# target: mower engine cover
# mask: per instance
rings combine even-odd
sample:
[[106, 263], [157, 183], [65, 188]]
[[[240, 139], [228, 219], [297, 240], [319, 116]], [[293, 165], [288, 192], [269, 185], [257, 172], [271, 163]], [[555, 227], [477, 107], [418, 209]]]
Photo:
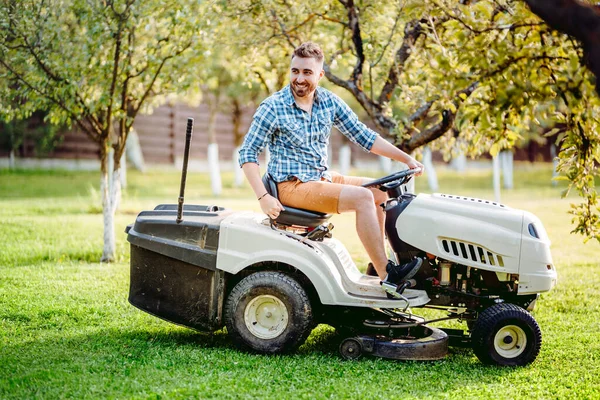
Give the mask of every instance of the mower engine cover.
[[467, 197], [442, 194], [418, 194], [399, 216], [395, 222], [397, 232], [400, 240], [421, 250], [452, 262], [502, 274], [517, 274], [519, 282], [518, 295], [534, 294], [551, 290], [556, 283], [557, 278], [550, 250], [550, 241], [540, 220], [531, 213], [511, 208], [491, 201]]

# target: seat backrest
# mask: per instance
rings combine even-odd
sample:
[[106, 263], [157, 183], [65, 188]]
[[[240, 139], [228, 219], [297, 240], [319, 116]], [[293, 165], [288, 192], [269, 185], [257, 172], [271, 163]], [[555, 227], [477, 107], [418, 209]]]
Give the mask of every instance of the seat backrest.
[[[325, 223], [331, 216], [331, 214], [326, 214], [314, 211], [295, 208], [285, 205], [284, 206], [285, 210], [281, 212], [279, 216], [275, 221], [276, 222], [283, 225], [291, 225], [304, 226], [313, 228]], [[263, 175], [262, 180], [265, 187], [268, 193], [279, 200], [277, 184], [268, 172]]]
[[278, 191], [277, 184], [275, 181], [268, 172], [263, 175], [262, 180], [263, 183], [268, 193], [272, 196], [278, 199], [279, 199], [278, 195]]

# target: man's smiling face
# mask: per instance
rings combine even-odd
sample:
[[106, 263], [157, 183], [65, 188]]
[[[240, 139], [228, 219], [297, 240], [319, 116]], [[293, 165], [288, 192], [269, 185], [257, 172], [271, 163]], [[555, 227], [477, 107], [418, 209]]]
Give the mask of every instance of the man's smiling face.
[[315, 91], [319, 81], [324, 74], [322, 62], [319, 61], [314, 58], [306, 58], [294, 56], [291, 62], [290, 75], [291, 89], [296, 97], [301, 98], [308, 96]]

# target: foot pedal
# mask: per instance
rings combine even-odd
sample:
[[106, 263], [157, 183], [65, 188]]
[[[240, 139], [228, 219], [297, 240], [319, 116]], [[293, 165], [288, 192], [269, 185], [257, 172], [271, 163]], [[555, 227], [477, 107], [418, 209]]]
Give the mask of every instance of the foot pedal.
[[330, 223], [326, 225], [324, 224], [318, 226], [309, 233], [307, 234], [306, 238], [315, 241], [321, 241], [325, 238], [331, 238], [332, 236], [331, 231], [335, 227]]
[[408, 280], [403, 282], [402, 281], [401, 285], [397, 285], [387, 282], [381, 282], [382, 287], [387, 294], [394, 298], [401, 299], [406, 299], [402, 294], [405, 289], [416, 286], [416, 281], [411, 279]]

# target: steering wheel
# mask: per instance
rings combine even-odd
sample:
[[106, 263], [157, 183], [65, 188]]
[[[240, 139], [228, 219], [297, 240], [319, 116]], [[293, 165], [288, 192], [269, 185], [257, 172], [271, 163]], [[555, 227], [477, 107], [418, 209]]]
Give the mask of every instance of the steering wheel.
[[411, 179], [413, 175], [421, 171], [420, 167], [413, 169], [409, 169], [403, 170], [362, 185], [362, 187], [370, 188], [371, 187], [380, 187], [387, 184], [394, 182], [400, 185], [407, 183]]

